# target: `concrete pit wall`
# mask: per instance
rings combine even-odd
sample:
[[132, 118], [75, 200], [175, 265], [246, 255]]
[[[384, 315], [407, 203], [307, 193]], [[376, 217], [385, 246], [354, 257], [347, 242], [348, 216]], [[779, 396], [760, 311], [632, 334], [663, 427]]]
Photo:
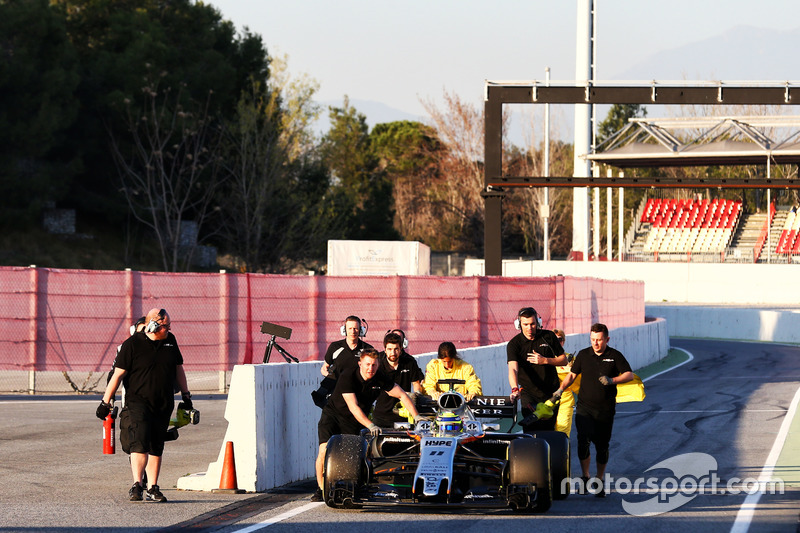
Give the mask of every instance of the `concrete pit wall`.
[[[225, 416], [229, 424], [217, 461], [209, 464], [206, 472], [180, 478], [177, 485], [179, 489], [207, 491], [218, 488], [224, 460], [225, 442], [233, 441], [238, 488], [251, 492], [260, 492], [314, 476], [314, 463], [318, 448], [317, 427], [320, 411], [311, 401], [310, 392], [316, 389], [321, 379], [320, 362], [304, 362], [297, 364], [276, 363], [253, 365], [238, 365], [234, 368]], [[669, 349], [667, 323], [660, 319], [636, 326], [610, 330], [610, 345], [620, 350], [636, 370], [666, 356]], [[484, 392], [489, 395], [500, 395], [508, 393], [506, 357], [506, 343], [459, 350], [460, 356], [474, 366], [482, 382]], [[589, 346], [588, 333], [568, 335], [565, 347], [571, 353]], [[416, 356], [422, 369], [435, 354]]]

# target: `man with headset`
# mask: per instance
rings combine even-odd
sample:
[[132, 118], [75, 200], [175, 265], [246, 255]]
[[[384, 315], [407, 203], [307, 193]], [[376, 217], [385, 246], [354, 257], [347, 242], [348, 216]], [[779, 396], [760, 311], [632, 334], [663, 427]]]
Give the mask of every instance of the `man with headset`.
[[321, 371], [323, 376], [328, 377], [332, 373], [335, 380], [345, 372], [357, 368], [360, 354], [363, 350], [374, 347], [360, 339], [367, 334], [367, 323], [357, 316], [351, 315], [346, 318], [344, 323], [340, 329], [341, 334], [346, 338], [331, 343], [327, 349]]
[[[380, 352], [380, 370], [387, 375], [407, 393], [413, 397], [413, 393], [423, 393], [422, 382], [424, 375], [415, 358], [404, 351], [408, 344], [404, 337], [397, 332], [402, 330], [389, 330], [383, 338], [384, 352]], [[407, 420], [394, 412], [397, 399], [382, 391], [375, 404], [372, 417], [375, 424], [381, 427], [393, 427], [395, 422], [403, 422]]]
[[312, 496], [312, 501], [323, 501], [324, 464], [328, 441], [333, 435], [348, 434], [358, 435], [366, 427], [374, 438], [381, 433], [381, 428], [366, 416], [370, 408], [382, 391], [396, 400], [399, 400], [414, 418], [415, 422], [420, 418], [417, 409], [404, 390], [388, 376], [379, 370], [379, 354], [374, 348], [370, 347], [365, 349], [354, 367], [341, 373], [334, 390], [323, 410], [318, 426], [318, 436], [319, 448], [315, 468], [318, 486], [316, 491]]
[[[507, 353], [508, 377], [511, 390], [510, 398], [513, 401], [520, 397], [523, 417], [530, 415], [537, 404], [552, 398], [559, 389], [560, 381], [555, 366], [564, 366], [567, 362], [567, 358], [561, 345], [553, 332], [540, 327], [538, 314], [533, 307], [524, 307], [518, 311], [514, 324], [520, 332], [507, 343]], [[554, 430], [557, 416], [557, 406], [551, 418], [544, 420], [537, 420], [522, 426], [523, 431], [529, 432]]]
[[183, 358], [174, 335], [170, 332], [171, 322], [169, 314], [163, 309], [151, 309], [146, 316], [146, 325], [143, 332], [135, 333], [123, 343], [116, 360], [116, 366], [95, 415], [103, 421], [111, 410], [111, 402], [122, 380], [126, 378], [126, 407], [129, 419], [128, 426], [131, 456], [131, 467], [134, 483], [129, 492], [129, 501], [142, 501], [145, 488], [142, 484], [145, 469], [150, 485], [145, 494], [147, 499], [159, 502], [167, 501], [157, 485], [160, 471], [165, 439], [174, 405], [174, 382], [178, 384], [183, 402], [188, 409], [192, 409], [192, 403], [183, 366]]

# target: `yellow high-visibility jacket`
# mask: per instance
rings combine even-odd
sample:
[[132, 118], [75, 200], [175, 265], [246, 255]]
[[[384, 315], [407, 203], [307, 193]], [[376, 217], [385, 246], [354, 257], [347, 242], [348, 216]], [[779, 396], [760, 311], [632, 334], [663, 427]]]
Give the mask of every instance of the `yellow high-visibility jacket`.
[[466, 396], [472, 397], [482, 395], [482, 385], [472, 366], [464, 361], [459, 359], [453, 360], [453, 368], [450, 370], [445, 369], [443, 362], [439, 359], [433, 359], [427, 364], [426, 368], [425, 379], [423, 385], [425, 393], [433, 397], [438, 396], [438, 393], [449, 391], [450, 385], [437, 385], [437, 381], [441, 379], [459, 379], [465, 381], [465, 385], [456, 385], [455, 390]]

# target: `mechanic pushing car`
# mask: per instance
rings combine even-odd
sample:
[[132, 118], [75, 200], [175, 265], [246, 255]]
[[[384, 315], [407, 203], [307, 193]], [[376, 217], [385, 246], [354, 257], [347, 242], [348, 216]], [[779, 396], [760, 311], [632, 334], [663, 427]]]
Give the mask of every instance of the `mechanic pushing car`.
[[567, 362], [567, 358], [561, 345], [553, 332], [540, 327], [538, 314], [533, 307], [524, 307], [518, 311], [514, 324], [519, 333], [507, 343], [507, 353], [508, 377], [511, 390], [510, 397], [512, 401], [520, 397], [523, 416], [532, 422], [522, 426], [523, 432], [550, 431], [555, 429], [558, 410], [558, 404], [554, 409], [553, 416], [545, 419], [538, 419], [528, 416], [533, 414], [536, 405], [551, 399], [559, 388], [560, 382], [555, 366], [564, 366]]
[[419, 415], [414, 404], [403, 389], [387, 375], [379, 371], [380, 364], [378, 351], [370, 347], [362, 352], [356, 368], [341, 373], [333, 392], [324, 408], [318, 425], [319, 451], [315, 466], [318, 485], [318, 489], [312, 497], [312, 501], [323, 501], [322, 489], [324, 478], [323, 466], [328, 442], [332, 436], [346, 434], [359, 435], [363, 428], [368, 428], [372, 435], [380, 435], [381, 429], [366, 416], [382, 390], [399, 401], [417, 421]]
[[628, 362], [621, 352], [608, 346], [609, 335], [607, 325], [596, 323], [590, 327], [590, 338], [591, 346], [580, 351], [576, 356], [570, 372], [564, 379], [558, 392], [562, 392], [572, 384], [578, 375], [583, 375], [575, 416], [578, 444], [578, 456], [581, 466], [584, 492], [589, 491], [590, 443], [595, 444], [597, 474], [592, 492], [598, 497], [605, 497], [603, 479], [609, 457], [609, 446], [615, 413], [617, 389], [616, 385], [628, 382], [634, 379], [634, 375]]

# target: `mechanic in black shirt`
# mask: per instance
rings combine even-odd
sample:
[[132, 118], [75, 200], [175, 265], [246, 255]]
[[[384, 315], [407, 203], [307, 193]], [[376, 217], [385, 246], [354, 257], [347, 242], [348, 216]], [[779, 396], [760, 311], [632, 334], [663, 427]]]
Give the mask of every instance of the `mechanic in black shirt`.
[[594, 492], [597, 497], [605, 497], [603, 479], [609, 457], [609, 447], [615, 413], [616, 399], [616, 385], [633, 380], [633, 373], [629, 364], [621, 352], [608, 346], [609, 335], [607, 326], [599, 322], [591, 326], [590, 340], [591, 346], [580, 351], [576, 356], [570, 372], [563, 380], [560, 390], [566, 390], [579, 374], [583, 374], [575, 415], [578, 443], [578, 457], [580, 462], [584, 487], [589, 483], [590, 451], [590, 444], [594, 443], [596, 452], [597, 480]]
[[174, 335], [170, 332], [171, 322], [169, 314], [163, 309], [152, 309], [147, 313], [144, 331], [135, 333], [122, 344], [116, 360], [116, 367], [96, 413], [97, 418], [105, 419], [111, 409], [111, 402], [121, 381], [126, 380], [126, 406], [131, 457], [131, 467], [134, 483], [129, 492], [129, 500], [141, 502], [143, 494], [142, 478], [145, 470], [151, 487], [145, 492], [148, 499], [160, 502], [166, 501], [158, 486], [158, 479], [161, 466], [164, 441], [174, 406], [174, 382], [178, 384], [184, 404], [189, 410], [193, 407], [183, 366], [183, 358]]
[[368, 418], [367, 414], [380, 393], [384, 390], [390, 396], [401, 401], [404, 407], [417, 419], [419, 415], [413, 403], [403, 389], [388, 376], [379, 371], [380, 362], [378, 352], [372, 348], [367, 348], [362, 352], [356, 368], [348, 372], [343, 372], [337, 382], [335, 388], [322, 412], [318, 427], [319, 451], [315, 466], [318, 484], [318, 488], [311, 501], [322, 501], [323, 472], [325, 455], [328, 441], [333, 435], [342, 434], [358, 435], [364, 427], [368, 428], [373, 436], [380, 435], [381, 429]]
[[368, 348], [374, 347], [360, 339], [368, 333], [366, 323], [356, 316], [351, 315], [346, 318], [344, 324], [341, 328], [341, 333], [345, 338], [341, 340], [332, 342], [327, 349], [321, 371], [323, 376], [328, 377], [331, 366], [333, 366], [332, 378], [337, 379], [342, 373], [356, 368], [360, 352]]
[[[508, 378], [511, 389], [510, 399], [513, 401], [520, 397], [523, 417], [530, 415], [537, 404], [552, 398], [554, 394], [559, 388], [560, 381], [555, 366], [563, 366], [568, 362], [562, 346], [553, 332], [539, 327], [539, 316], [533, 307], [524, 307], [518, 311], [514, 326], [521, 331], [507, 343]], [[537, 420], [527, 425], [522, 426], [523, 432], [534, 432], [538, 430], [554, 430], [558, 412], [556, 406], [552, 417], [545, 420]]]
[[[404, 351], [403, 344], [403, 338], [394, 330], [390, 330], [385, 336], [383, 342], [385, 350], [380, 353], [380, 370], [387, 375], [407, 393], [423, 393], [422, 382], [424, 375], [415, 358]], [[404, 422], [408, 420], [395, 413], [393, 409], [396, 404], [397, 400], [385, 392], [381, 392], [375, 405], [372, 417], [375, 424], [381, 427], [392, 428], [395, 422]]]

